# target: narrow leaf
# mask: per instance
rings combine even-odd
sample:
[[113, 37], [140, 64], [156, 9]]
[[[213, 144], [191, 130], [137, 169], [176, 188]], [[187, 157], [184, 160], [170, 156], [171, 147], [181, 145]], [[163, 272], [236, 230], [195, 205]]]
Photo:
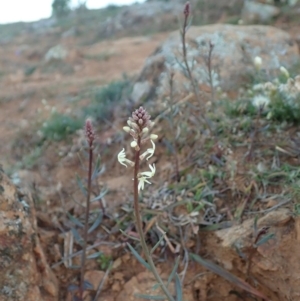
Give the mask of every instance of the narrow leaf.
[[93, 290], [94, 289], [93, 286], [89, 281], [85, 280], [84, 279], [83, 288], [85, 290]]
[[95, 165], [93, 173], [91, 179], [94, 180], [97, 176], [100, 166], [100, 155], [98, 155]]
[[191, 16], [188, 21], [187, 27], [186, 28], [186, 32], [190, 27], [192, 23], [193, 17], [193, 16]]
[[92, 180], [94, 180], [105, 172], [106, 169], [104, 164], [101, 169], [97, 168], [99, 169], [95, 170], [93, 175], [92, 176]]
[[174, 151], [174, 148], [172, 144], [169, 140], [165, 139], [163, 141], [165, 145], [169, 152], [170, 151], [173, 155]]
[[158, 241], [151, 250], [150, 253], [153, 254], [153, 253], [160, 244], [161, 242], [164, 238], [164, 237], [162, 234], [160, 238]]
[[274, 233], [270, 233], [264, 236], [255, 244], [257, 247], [265, 243], [269, 240], [275, 237]]
[[74, 284], [70, 284], [68, 287], [68, 291], [71, 292], [76, 291], [80, 288], [78, 286]]
[[82, 240], [83, 241], [80, 235], [76, 229], [72, 227], [71, 230], [74, 237], [76, 241], [80, 244], [82, 244]]
[[139, 240], [138, 238], [127, 234], [127, 233], [120, 229], [120, 232], [125, 236], [133, 240], [140, 242], [140, 238]]
[[129, 248], [132, 253], [141, 264], [149, 270], [151, 270], [150, 266], [137, 252], [128, 242], [127, 244]]
[[92, 259], [97, 258], [103, 254], [103, 252], [99, 251], [100, 252], [96, 252], [86, 257], [89, 259]]
[[94, 222], [93, 225], [89, 228], [88, 233], [89, 234], [99, 226], [102, 221], [103, 217], [103, 216], [102, 212], [100, 212], [97, 218]]
[[161, 287], [162, 286], [158, 283], [157, 283], [152, 286], [152, 290], [155, 290]]
[[192, 259], [211, 271], [227, 280], [233, 284], [250, 293], [267, 301], [272, 301], [266, 297], [259, 291], [254, 288], [246, 282], [240, 278], [234, 275], [226, 270], [215, 264], [209, 261], [207, 261], [202, 258], [198, 255], [194, 254], [190, 254], [191, 259]]
[[83, 228], [84, 226], [79, 220], [68, 212], [67, 211], [67, 216], [68, 216], [71, 222], [80, 227]]
[[167, 297], [156, 295], [149, 295], [139, 294], [135, 294], [136, 297], [141, 298], [148, 300], [165, 300], [166, 298]]
[[86, 189], [83, 184], [82, 181], [78, 175], [76, 177], [77, 183], [81, 191], [84, 195], [85, 197], [87, 194], [87, 193]]
[[175, 275], [175, 280], [176, 296], [176, 301], [182, 301], [182, 288], [180, 279], [177, 273]]
[[258, 235], [257, 234], [257, 229], [258, 215], [256, 215], [254, 219], [254, 223], [253, 228], [254, 236]]
[[73, 270], [79, 269], [82, 267], [77, 265], [73, 265], [68, 267], [70, 269], [75, 269]]
[[106, 187], [104, 190], [103, 188], [103, 192], [102, 190], [99, 195], [91, 200], [91, 202], [94, 202], [99, 200], [105, 196], [108, 191], [108, 190]]
[[171, 273], [168, 278], [167, 285], [167, 289], [173, 279], [175, 275], [175, 274], [177, 271], [179, 264], [180, 256], [178, 256], [175, 262], [175, 264]]

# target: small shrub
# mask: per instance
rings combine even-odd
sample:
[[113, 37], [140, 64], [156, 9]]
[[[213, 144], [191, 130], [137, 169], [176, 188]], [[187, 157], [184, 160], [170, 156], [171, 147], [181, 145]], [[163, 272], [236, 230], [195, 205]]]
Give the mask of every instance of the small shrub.
[[300, 122], [300, 93], [298, 93], [296, 97], [290, 103], [288, 95], [279, 92], [273, 97], [270, 108], [270, 116], [269, 114], [270, 119], [275, 120], [280, 122], [284, 122], [284, 121], [295, 124], [299, 124]]
[[246, 99], [240, 99], [235, 102], [230, 101], [226, 100], [225, 107], [225, 111], [229, 116], [233, 117], [237, 117], [243, 115], [255, 116], [257, 113], [257, 109], [249, 99], [245, 100]]
[[57, 141], [65, 139], [67, 136], [73, 133], [82, 127], [82, 120], [78, 118], [76, 118], [66, 115], [60, 113], [54, 112], [51, 116], [49, 120], [43, 124], [41, 131], [43, 138], [51, 140], [55, 140]]
[[24, 71], [24, 75], [26, 76], [30, 76], [31, 75], [36, 71], [37, 67], [38, 66], [28, 66], [30, 67], [26, 67]]
[[244, 93], [236, 103], [229, 104], [226, 110], [230, 116], [239, 116], [244, 115], [253, 116], [257, 114], [260, 107], [262, 112], [261, 116], [265, 117], [269, 120], [280, 122], [286, 122], [294, 124], [300, 124], [300, 74], [292, 78], [289, 73], [284, 67], [280, 67], [281, 74], [271, 82], [269, 81], [265, 82], [262, 80], [258, 83], [254, 84], [246, 93]]
[[99, 89], [94, 95], [92, 102], [85, 110], [85, 114], [94, 118], [95, 120], [102, 121], [109, 119], [116, 104], [121, 101], [124, 97], [129, 94], [131, 85], [128, 79], [124, 78], [124, 80], [120, 81], [115, 81], [104, 87]]

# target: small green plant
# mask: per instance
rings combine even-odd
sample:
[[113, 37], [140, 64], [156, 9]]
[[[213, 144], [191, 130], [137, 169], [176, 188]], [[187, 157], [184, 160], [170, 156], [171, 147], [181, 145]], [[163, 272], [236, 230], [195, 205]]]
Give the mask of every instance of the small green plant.
[[37, 146], [28, 154], [24, 156], [22, 162], [21, 160], [22, 168], [31, 169], [36, 163], [36, 162], [41, 155], [42, 155], [43, 149], [42, 147]]
[[84, 110], [85, 114], [92, 117], [96, 120], [103, 122], [111, 117], [112, 111], [116, 104], [122, 100], [124, 96], [129, 94], [131, 87], [130, 81], [126, 77], [122, 80], [113, 82], [106, 86], [101, 88], [94, 94], [94, 98], [91, 104]]
[[100, 254], [97, 260], [98, 264], [99, 263], [101, 271], [102, 270], [107, 270], [110, 265], [112, 261], [112, 260], [111, 256], [106, 255], [102, 253], [103, 254]]
[[75, 118], [71, 116], [63, 114], [56, 112], [52, 112], [50, 119], [45, 122], [44, 123], [41, 129], [42, 136], [44, 139], [51, 140], [59, 141], [64, 139], [69, 135], [75, 132], [79, 129], [80, 129], [82, 124], [82, 120], [79, 118]]
[[33, 74], [37, 68], [37, 66], [28, 66], [30, 67], [26, 67], [24, 71], [25, 76], [29, 76]]
[[257, 57], [254, 59], [254, 63], [258, 76], [258, 81], [255, 81], [252, 87], [245, 92], [241, 97], [241, 99], [228, 106], [227, 113], [232, 116], [248, 115], [254, 117], [260, 109], [260, 117], [264, 117], [271, 121], [282, 122], [286, 122], [294, 124], [300, 124], [300, 74], [292, 78], [286, 68], [280, 66], [280, 72], [278, 77], [271, 82], [269, 81], [265, 82], [260, 74], [260, 70], [262, 63], [261, 58]]

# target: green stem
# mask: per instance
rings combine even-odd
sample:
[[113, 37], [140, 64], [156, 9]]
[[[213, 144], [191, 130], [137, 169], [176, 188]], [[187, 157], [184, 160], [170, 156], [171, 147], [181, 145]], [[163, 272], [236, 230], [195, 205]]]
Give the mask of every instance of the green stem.
[[81, 269], [80, 290], [80, 299], [83, 300], [84, 284], [84, 275], [85, 271], [86, 253], [87, 245], [88, 227], [88, 223], [90, 207], [91, 184], [92, 178], [92, 170], [93, 152], [93, 148], [91, 145], [89, 148], [89, 159], [88, 178], [87, 197], [86, 202], [85, 219], [84, 228], [83, 241], [83, 245], [81, 263]]
[[145, 240], [140, 212], [139, 203], [138, 181], [138, 177], [140, 160], [139, 156], [140, 156], [141, 139], [139, 135], [138, 140], [138, 146], [139, 150], [135, 153], [134, 179], [134, 209], [136, 220], [136, 225], [143, 251], [145, 255], [147, 261], [150, 266], [151, 271], [153, 274], [157, 282], [158, 282], [169, 301], [175, 301], [173, 297], [165, 285], [158, 273], [154, 263]]

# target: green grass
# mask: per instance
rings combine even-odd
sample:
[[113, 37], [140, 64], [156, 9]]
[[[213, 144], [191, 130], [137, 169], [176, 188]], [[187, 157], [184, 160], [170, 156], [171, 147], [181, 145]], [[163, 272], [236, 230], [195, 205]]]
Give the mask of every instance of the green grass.
[[36, 146], [28, 153], [23, 156], [21, 161], [18, 161], [15, 166], [12, 167], [10, 172], [8, 173], [12, 174], [14, 171], [22, 169], [32, 169], [36, 164], [38, 159], [42, 156], [43, 152], [43, 147], [39, 146]]
[[49, 120], [44, 123], [41, 129], [42, 134], [44, 139], [49, 140], [59, 141], [65, 139], [68, 135], [72, 134], [78, 130], [79, 129], [83, 127], [83, 121], [81, 118], [77, 118], [59, 113], [55, 112], [56, 113], [53, 113]]

